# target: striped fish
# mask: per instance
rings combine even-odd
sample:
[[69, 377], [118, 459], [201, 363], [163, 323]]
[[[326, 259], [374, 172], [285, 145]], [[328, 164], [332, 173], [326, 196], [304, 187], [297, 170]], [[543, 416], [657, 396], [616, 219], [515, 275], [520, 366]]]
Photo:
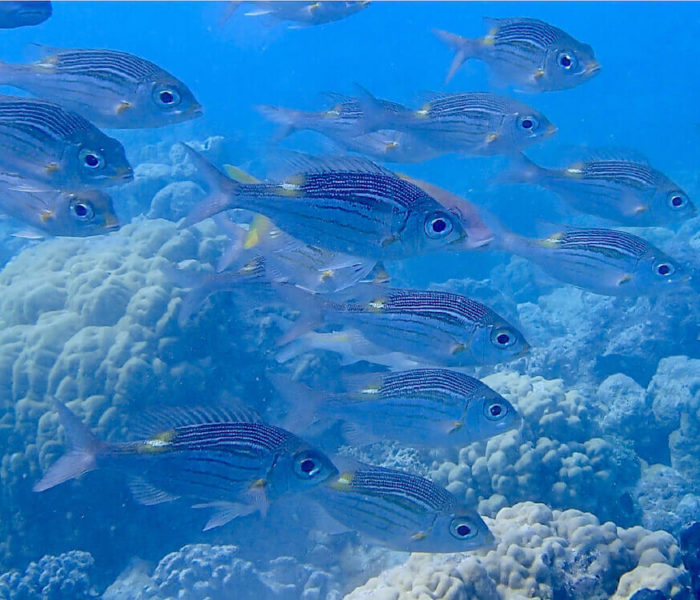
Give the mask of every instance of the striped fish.
[[586, 81], [599, 72], [600, 67], [590, 46], [578, 41], [565, 32], [543, 21], [530, 18], [511, 18], [501, 19], [485, 18], [489, 31], [485, 37], [477, 39], [468, 39], [455, 34], [439, 30], [434, 33], [456, 51], [447, 76], [447, 82], [451, 79], [463, 63], [472, 58], [485, 62], [503, 83], [514, 84], [531, 91], [547, 91], [571, 88]]
[[[362, 445], [386, 439], [396, 440], [408, 447], [459, 448], [478, 440], [484, 440], [519, 426], [521, 419], [515, 408], [504, 398], [477, 379], [459, 372], [443, 369], [416, 369], [399, 372], [362, 374], [342, 377], [346, 391], [334, 394], [318, 394], [305, 389], [295, 394], [293, 405], [303, 420], [307, 416], [297, 407], [310, 405], [313, 415], [309, 422], [300, 424], [305, 428], [315, 420], [326, 424], [341, 420], [345, 436], [352, 445]], [[293, 390], [295, 383], [284, 380], [277, 387], [281, 390]], [[289, 426], [296, 431], [298, 426]]]
[[390, 128], [420, 136], [429, 146], [439, 148], [444, 152], [458, 152], [475, 155], [511, 154], [555, 134], [556, 128], [542, 113], [523, 103], [507, 97], [487, 92], [439, 94], [416, 111], [399, 113], [386, 111], [380, 103], [367, 93], [363, 99], [365, 117], [363, 121], [367, 129], [375, 130], [381, 127]]
[[398, 177], [393, 173], [365, 159], [351, 158], [312, 159], [303, 155], [290, 163], [297, 173], [280, 183], [238, 183], [226, 177], [195, 151], [186, 146], [187, 152], [209, 189], [209, 195], [193, 208], [184, 223], [191, 225], [220, 212], [233, 208], [243, 208], [265, 215], [279, 228], [300, 241], [328, 250], [365, 258], [382, 259], [397, 259], [434, 252], [460, 248], [466, 245], [466, 235], [459, 216], [446, 209], [434, 198], [417, 186]]
[[609, 229], [585, 228], [572, 228], [538, 240], [523, 238], [514, 234], [503, 235], [501, 242], [504, 248], [528, 259], [543, 267], [548, 274], [559, 280], [599, 294], [615, 296], [652, 295], [668, 289], [678, 288], [689, 279], [687, 272], [674, 260], [645, 240], [630, 233]]
[[492, 544], [494, 539], [487, 526], [476, 511], [462, 504], [445, 489], [422, 477], [396, 470], [366, 465], [361, 465], [355, 469], [341, 473], [315, 489], [312, 496], [330, 516], [344, 526], [364, 535], [385, 547], [400, 551], [441, 553], [446, 552], [459, 552], [486, 547]]
[[149, 506], [182, 498], [199, 501], [199, 506], [211, 506], [218, 510], [205, 528], [221, 525], [239, 515], [258, 509], [264, 511], [267, 501], [312, 487], [335, 475], [338, 471], [327, 457], [292, 434], [280, 428], [262, 423], [241, 412], [205, 409], [169, 410], [167, 418], [169, 425], [137, 441], [122, 443], [106, 443], [97, 439], [65, 405], [55, 402], [61, 421], [73, 449], [58, 460], [35, 486], [34, 490], [40, 492], [99, 467], [116, 469], [128, 476], [135, 499]]
[[50, 189], [67, 189], [113, 185], [133, 179], [133, 172], [126, 158], [124, 148], [117, 140], [107, 136], [81, 116], [52, 103], [34, 99], [5, 96], [0, 96], [0, 171], [17, 175], [37, 185], [41, 184]]
[[192, 119], [202, 114], [201, 106], [186, 85], [153, 63], [128, 53], [110, 50], [55, 50], [35, 63], [27, 65], [0, 63], [0, 83], [23, 89], [41, 98], [49, 99], [68, 110], [79, 113], [99, 127], [123, 129], [130, 128], [154, 128]]
[[686, 192], [664, 174], [643, 161], [616, 157], [589, 160], [576, 163], [565, 169], [551, 169], [540, 167], [521, 155], [514, 163], [509, 172], [502, 177], [503, 182], [536, 184], [554, 192], [563, 200], [579, 211], [602, 217], [627, 226], [656, 226], [681, 222], [694, 216], [697, 210]]
[[[444, 291], [423, 291], [383, 288], [369, 284], [360, 284], [344, 292], [345, 301], [327, 301], [320, 298], [316, 299], [318, 309], [323, 315], [323, 324], [339, 324], [351, 330], [360, 330], [363, 338], [359, 340], [354, 336], [337, 336], [335, 346], [327, 345], [323, 349], [339, 352], [347, 363], [374, 359], [387, 353], [399, 353], [420, 362], [440, 366], [467, 366], [500, 363], [523, 355], [530, 349], [522, 334], [512, 325], [485, 305], [464, 296]], [[293, 340], [277, 357], [283, 362], [301, 353], [314, 350], [318, 338], [312, 334], [304, 334]], [[306, 303], [315, 302], [310, 297]]]
[[37, 25], [47, 20], [52, 15], [52, 5], [50, 1], [44, 0], [3, 0], [0, 4], [0, 29], [7, 29]]

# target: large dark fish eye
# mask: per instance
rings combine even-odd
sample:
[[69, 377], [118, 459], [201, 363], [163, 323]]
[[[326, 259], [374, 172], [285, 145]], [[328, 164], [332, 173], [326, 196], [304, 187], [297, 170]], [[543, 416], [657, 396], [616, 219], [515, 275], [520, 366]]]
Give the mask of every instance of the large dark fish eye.
[[79, 158], [83, 165], [90, 169], [99, 169], [104, 167], [104, 159], [102, 154], [97, 151], [92, 150], [88, 149], [82, 149], [79, 154]]
[[570, 70], [576, 67], [576, 60], [572, 53], [568, 52], [561, 52], [558, 57], [558, 63], [562, 68], [566, 70]]
[[668, 203], [670, 207], [675, 210], [683, 208], [687, 205], [688, 201], [687, 197], [683, 193], [679, 192], [671, 192], [668, 197]]
[[181, 101], [181, 96], [174, 88], [168, 87], [158, 87], [154, 92], [154, 97], [158, 105], [164, 108], [170, 108], [179, 105]]
[[487, 419], [493, 421], [501, 420], [506, 416], [508, 412], [508, 408], [504, 404], [500, 402], [491, 402], [484, 405], [484, 414]]
[[91, 203], [87, 201], [78, 200], [74, 200], [69, 204], [71, 212], [77, 220], [85, 222], [93, 220], [95, 214], [94, 209]]
[[310, 479], [316, 476], [321, 470], [319, 462], [311, 453], [305, 452], [297, 456], [295, 460], [294, 467], [295, 474], [302, 479]]
[[459, 518], [454, 518], [450, 524], [450, 532], [452, 536], [460, 540], [467, 540], [473, 538], [477, 535], [477, 529], [470, 520], [458, 517]]
[[453, 228], [452, 222], [448, 215], [444, 213], [434, 213], [427, 218], [425, 222], [425, 231], [428, 236], [429, 237], [434, 239], [443, 237], [450, 234], [452, 232]]
[[533, 131], [539, 128], [539, 123], [535, 117], [531, 116], [524, 116], [520, 118], [519, 123], [521, 128], [527, 131]]
[[657, 263], [654, 268], [657, 274], [663, 277], [667, 277], [671, 275], [676, 271], [673, 265], [669, 263]]
[[492, 332], [491, 339], [492, 343], [499, 348], [506, 348], [512, 346], [516, 342], [517, 336], [511, 330], [507, 329], [497, 329]]

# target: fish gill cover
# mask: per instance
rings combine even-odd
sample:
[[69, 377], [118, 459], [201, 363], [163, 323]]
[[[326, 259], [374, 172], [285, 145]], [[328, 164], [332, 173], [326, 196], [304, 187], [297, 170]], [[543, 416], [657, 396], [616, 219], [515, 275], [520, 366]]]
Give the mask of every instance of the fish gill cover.
[[700, 5], [692, 3], [172, 2], [2, 2], [0, 6], [0, 215], [4, 247], [0, 258], [0, 599], [15, 600], [433, 599], [684, 600], [700, 597], [697, 538], [700, 506], [700, 310], [698, 306], [698, 79], [693, 69]]

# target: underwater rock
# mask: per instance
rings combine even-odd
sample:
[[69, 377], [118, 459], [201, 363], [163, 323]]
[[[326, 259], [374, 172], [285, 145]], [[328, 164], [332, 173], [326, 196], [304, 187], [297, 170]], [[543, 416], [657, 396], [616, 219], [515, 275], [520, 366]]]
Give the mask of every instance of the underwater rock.
[[595, 516], [578, 510], [554, 511], [542, 504], [525, 502], [499, 510], [494, 520], [488, 520], [488, 525], [497, 537], [497, 547], [488, 551], [475, 551], [468, 554], [437, 555], [413, 554], [406, 563], [383, 572], [346, 596], [344, 600], [454, 600], [468, 598], [472, 600], [520, 600], [526, 598], [564, 598], [568, 600], [629, 600], [630, 596], [641, 589], [657, 590], [669, 597], [682, 593], [690, 581], [689, 574], [682, 565], [680, 551], [671, 535], [662, 531], [651, 532], [640, 527], [623, 529], [610, 522], [601, 524]]
[[44, 556], [39, 561], [30, 563], [24, 572], [12, 571], [0, 575], [0, 597], [4, 600], [87, 600], [100, 597], [91, 583], [90, 576], [94, 563], [93, 557], [89, 553], [75, 550], [56, 556]]
[[684, 528], [680, 533], [680, 545], [682, 554], [682, 558], [684, 565], [691, 575], [693, 597], [697, 600], [700, 598], [700, 522], [696, 521]]

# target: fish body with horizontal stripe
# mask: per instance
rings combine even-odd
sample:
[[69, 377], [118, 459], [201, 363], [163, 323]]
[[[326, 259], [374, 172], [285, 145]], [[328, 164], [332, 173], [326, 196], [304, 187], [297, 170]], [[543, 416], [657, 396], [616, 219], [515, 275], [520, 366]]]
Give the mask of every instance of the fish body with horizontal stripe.
[[523, 156], [519, 156], [504, 179], [513, 183], [529, 183], [549, 189], [578, 211], [598, 216], [626, 226], [657, 226], [684, 222], [696, 214], [696, 209], [687, 192], [663, 173], [641, 160], [611, 157], [577, 162], [564, 169], [552, 169], [539, 166]]
[[417, 369], [399, 372], [352, 376], [346, 378], [347, 392], [332, 395], [319, 404], [319, 414], [325, 419], [339, 419], [352, 426], [353, 443], [364, 436], [368, 442], [391, 438], [411, 447], [460, 448], [474, 441], [483, 440], [520, 426], [520, 417], [515, 408], [504, 398], [479, 380], [459, 372], [439, 369]]
[[396, 550], [414, 552], [458, 552], [485, 547], [493, 543], [493, 537], [487, 526], [475, 510], [464, 505], [445, 489], [422, 477], [397, 470], [366, 465], [362, 465], [352, 470], [343, 472], [315, 489], [312, 496], [333, 519], [386, 547]]
[[[251, 419], [243, 421], [240, 413], [223, 410], [189, 408], [171, 411], [161, 420], [164, 426], [169, 420], [173, 426], [157, 429], [151, 434], [135, 441], [120, 443], [105, 443], [96, 438], [66, 406], [56, 403], [67, 436], [73, 448], [53, 465], [35, 486], [35, 491], [42, 491], [95, 468], [105, 468], [123, 473], [130, 480], [135, 499], [145, 504], [156, 504], [181, 498], [203, 502], [208, 506], [257, 504], [312, 487], [336, 474], [337, 470], [326, 456], [286, 430]], [[241, 514], [247, 509], [238, 509]]]
[[184, 223], [190, 225], [230, 208], [243, 208], [265, 215], [279, 228], [300, 241], [328, 250], [365, 258], [382, 259], [396, 259], [459, 248], [466, 244], [466, 234], [458, 216], [446, 209], [434, 198], [417, 186], [366, 159], [348, 157], [324, 159], [301, 156], [288, 162], [295, 173], [280, 183], [237, 183], [225, 176], [191, 148], [185, 148], [198, 169], [198, 174], [209, 188], [209, 195], [193, 208]]
[[39, 61], [29, 65], [0, 63], [0, 83], [23, 89], [40, 98], [49, 99], [67, 109], [82, 115], [99, 127], [124, 129], [131, 128], [154, 128], [192, 119], [202, 114], [202, 108], [186, 85], [154, 63], [125, 52], [95, 49], [51, 50]]
[[468, 297], [445, 291], [425, 291], [384, 288], [368, 284], [361, 284], [347, 291], [355, 297], [343, 302], [327, 302], [324, 308], [325, 322], [337, 322], [349, 327], [359, 329], [367, 339], [377, 346], [392, 352], [399, 352], [439, 366], [464, 366], [499, 363], [521, 356], [530, 348], [519, 330], [488, 307]]
[[667, 290], [681, 287], [689, 278], [687, 271], [676, 261], [642, 238], [623, 231], [597, 228], [570, 228], [543, 239], [533, 240], [510, 234], [503, 235], [504, 246], [512, 252], [525, 257], [544, 268], [547, 273], [556, 279], [599, 294], [612, 296], [651, 295]]
[[477, 59], [486, 63], [500, 82], [515, 85], [529, 91], [550, 91], [571, 88], [585, 82], [599, 72], [600, 67], [590, 46], [577, 40], [563, 30], [541, 20], [529, 18], [485, 18], [489, 31], [486, 36], [474, 40], [444, 31], [436, 31], [437, 35], [456, 52], [448, 74], [448, 81], [468, 59]]
[[67, 189], [115, 185], [133, 179], [133, 172], [127, 160], [123, 146], [117, 140], [106, 135], [84, 118], [55, 104], [41, 100], [0, 95], [0, 171], [15, 174], [29, 181], [28, 185], [43, 186], [49, 189]]
[[[429, 146], [439, 148], [444, 152], [457, 152], [475, 155], [511, 154], [546, 139], [556, 132], [556, 128], [546, 116], [532, 107], [511, 98], [487, 92], [439, 94], [416, 111], [381, 116], [375, 113], [374, 121], [378, 123], [388, 122], [392, 127], [422, 138]], [[375, 105], [375, 111], [379, 111], [381, 107]]]

